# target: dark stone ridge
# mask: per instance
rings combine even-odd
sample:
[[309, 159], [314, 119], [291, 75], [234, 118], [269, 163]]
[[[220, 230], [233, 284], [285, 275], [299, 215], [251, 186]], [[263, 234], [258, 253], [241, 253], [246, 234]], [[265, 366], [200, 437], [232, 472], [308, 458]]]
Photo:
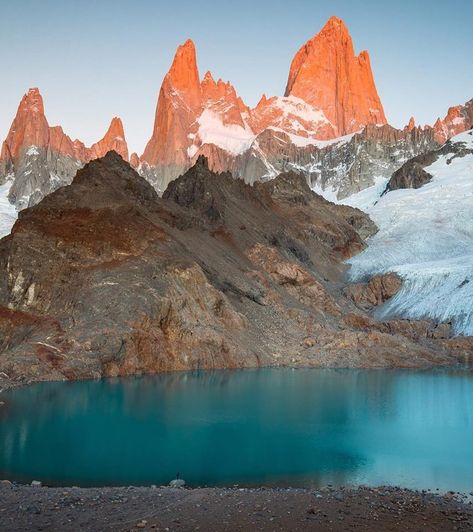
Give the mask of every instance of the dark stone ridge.
[[350, 207], [334, 205], [310, 191], [304, 177], [288, 172], [271, 181], [250, 186], [228, 174], [215, 174], [208, 169], [205, 158], [168, 186], [163, 198], [118, 155], [112, 152], [80, 169], [72, 183], [52, 193], [35, 206], [22, 211], [10, 235], [0, 241], [0, 377], [9, 380], [75, 379], [203, 368], [233, 368], [269, 365], [358, 367], [403, 366], [407, 367], [451, 363], [473, 346], [458, 338], [452, 347], [432, 323], [403, 321], [377, 322], [344, 295], [344, 260], [365, 248], [364, 238], [375, 232], [375, 226], [364, 213]]
[[[421, 187], [432, 180], [432, 176], [424, 168], [428, 167], [438, 160], [439, 156], [448, 156], [447, 165], [456, 157], [463, 157], [468, 154], [473, 153], [473, 150], [469, 149], [463, 142], [448, 140], [441, 148], [427, 152], [412, 158], [405, 163], [394, 173], [389, 181], [383, 194], [393, 190], [408, 188], [416, 189]], [[473, 136], [473, 129], [468, 133]]]

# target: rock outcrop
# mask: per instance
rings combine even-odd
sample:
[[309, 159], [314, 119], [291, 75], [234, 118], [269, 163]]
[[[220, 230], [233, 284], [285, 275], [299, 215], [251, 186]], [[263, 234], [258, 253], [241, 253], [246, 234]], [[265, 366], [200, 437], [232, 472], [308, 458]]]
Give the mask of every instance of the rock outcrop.
[[386, 118], [373, 78], [368, 51], [364, 51], [355, 56], [352, 40], [347, 28], [342, 20], [336, 17], [331, 17], [322, 30], [298, 51], [291, 64], [285, 95], [298, 97], [317, 109], [321, 110], [335, 128], [335, 137], [345, 135], [356, 131], [368, 124], [386, 124]]
[[449, 139], [473, 127], [473, 98], [463, 105], [458, 105], [449, 108], [446, 116], [442, 119], [438, 118], [433, 127], [436, 141], [440, 145], [444, 143]]
[[14, 379], [71, 379], [202, 368], [231, 368], [270, 365], [360, 367], [401, 366], [406, 367], [451, 363], [455, 360], [446, 347], [430, 334], [427, 326], [404, 325], [402, 321], [376, 322], [343, 295], [344, 260], [365, 248], [363, 237], [377, 230], [367, 216], [352, 207], [333, 205], [310, 191], [303, 176], [288, 172], [269, 182], [249, 186], [227, 174], [211, 173], [205, 158], [199, 158], [196, 165], [169, 185], [163, 198], [114, 151], [80, 169], [72, 183], [52, 193], [36, 205], [21, 212], [11, 234], [0, 241], [0, 326], [1, 334], [0, 370]]
[[455, 158], [460, 157], [464, 157], [473, 153], [473, 149], [471, 143], [463, 142], [459, 141], [457, 136], [454, 142], [451, 140], [447, 141], [444, 145], [439, 148], [421, 154], [406, 161], [397, 171], [393, 173], [386, 187], [385, 193], [394, 190], [406, 188], [411, 188], [416, 189], [421, 187], [432, 180], [432, 176], [426, 169], [435, 162], [442, 156], [447, 158], [447, 165]]
[[344, 290], [344, 294], [352, 300], [359, 308], [368, 311], [374, 307], [382, 304], [395, 295], [399, 291], [402, 286], [402, 279], [395, 273], [389, 273], [385, 274], [380, 274], [373, 277], [366, 283], [355, 283], [350, 285]]

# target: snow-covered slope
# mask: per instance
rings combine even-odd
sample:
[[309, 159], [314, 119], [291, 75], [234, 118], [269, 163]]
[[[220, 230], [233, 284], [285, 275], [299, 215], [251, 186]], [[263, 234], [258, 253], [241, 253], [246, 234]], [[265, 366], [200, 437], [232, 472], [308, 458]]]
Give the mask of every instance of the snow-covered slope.
[[8, 234], [9, 234], [16, 220], [17, 216], [17, 212], [15, 206], [8, 201], [8, 193], [13, 182], [9, 181], [5, 184], [0, 186], [0, 238], [2, 238]]
[[440, 150], [436, 161], [424, 169], [433, 176], [431, 181], [418, 189], [403, 189], [391, 191], [380, 197], [386, 185], [382, 180], [372, 187], [343, 201], [368, 212], [379, 228], [379, 232], [370, 240], [368, 248], [364, 252], [350, 260], [350, 275], [354, 282], [380, 272], [396, 271], [404, 280], [404, 285], [399, 293], [378, 310], [378, 316], [385, 317], [396, 315], [414, 318], [426, 317], [444, 321], [452, 320], [456, 334], [473, 335], [473, 129], [455, 137]]

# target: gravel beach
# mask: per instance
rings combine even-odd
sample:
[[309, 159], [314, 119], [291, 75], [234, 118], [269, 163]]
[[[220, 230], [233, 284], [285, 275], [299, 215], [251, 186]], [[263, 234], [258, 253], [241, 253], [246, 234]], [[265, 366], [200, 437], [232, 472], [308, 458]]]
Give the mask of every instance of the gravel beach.
[[3, 532], [39, 530], [56, 531], [154, 530], [167, 531], [304, 531], [308, 530], [335, 531], [355, 530], [378, 531], [473, 531], [473, 505], [469, 496], [452, 493], [439, 495], [429, 492], [420, 492], [388, 487], [372, 488], [326, 488], [318, 490], [292, 489], [269, 489], [217, 488], [177, 489], [165, 487], [89, 488], [54, 488], [17, 485], [4, 480], [0, 485], [0, 528]]

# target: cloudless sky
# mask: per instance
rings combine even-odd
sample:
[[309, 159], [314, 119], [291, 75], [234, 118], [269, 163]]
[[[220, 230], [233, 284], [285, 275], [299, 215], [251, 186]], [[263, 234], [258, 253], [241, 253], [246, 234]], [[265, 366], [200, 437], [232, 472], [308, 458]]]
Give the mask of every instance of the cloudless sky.
[[449, 106], [465, 102], [473, 97], [473, 0], [398, 0], [394, 2], [378, 0], [235, 0], [231, 1], [143, 0], [0, 0], [0, 42], [1, 58], [0, 97], [0, 138], [6, 136], [20, 99], [29, 87], [39, 86], [44, 99], [49, 125], [61, 124], [68, 135], [90, 144], [103, 136], [113, 115], [118, 115], [123, 119], [130, 150], [141, 154], [152, 130], [158, 91], [178, 45], [190, 37], [195, 41], [201, 77], [209, 68], [215, 77], [230, 80], [248, 105], [255, 105], [263, 92], [269, 95], [283, 95], [291, 59], [301, 45], [319, 31], [329, 17], [335, 15], [343, 19], [351, 32], [356, 52], [366, 49], [370, 52], [375, 81], [389, 121], [395, 126], [403, 126], [413, 114], [419, 123], [433, 123], [437, 116], [443, 116]]

